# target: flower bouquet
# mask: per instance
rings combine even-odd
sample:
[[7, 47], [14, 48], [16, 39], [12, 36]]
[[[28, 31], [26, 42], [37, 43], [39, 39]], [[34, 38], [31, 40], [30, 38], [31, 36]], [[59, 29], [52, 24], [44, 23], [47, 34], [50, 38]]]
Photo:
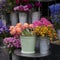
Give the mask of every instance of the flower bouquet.
[[60, 20], [60, 13], [59, 15], [60, 11], [60, 4], [57, 4], [49, 6], [51, 14], [51, 20], [54, 25], [54, 26], [56, 30], [59, 29], [60, 29], [60, 22], [59, 24]]
[[34, 32], [33, 30], [34, 34], [36, 34], [37, 36], [44, 37], [48, 37], [52, 40], [54, 37], [55, 39], [57, 35], [55, 30], [53, 26], [53, 24], [50, 24], [52, 23], [45, 18], [41, 18], [41, 20], [39, 21], [37, 21], [33, 23], [35, 28], [34, 27]]
[[[20, 21], [23, 25], [26, 21], [27, 23], [27, 18], [29, 16], [30, 17], [32, 11], [37, 10], [38, 10], [38, 9], [41, 5], [42, 4], [38, 1], [28, 0], [23, 0], [19, 2], [21, 3], [18, 3], [18, 0], [16, 0], [16, 3], [19, 4], [18, 6], [14, 7], [14, 11], [18, 11], [19, 13], [19, 23]], [[39, 12], [35, 12], [37, 13], [33, 14], [34, 16], [32, 19], [35, 19], [36, 20], [38, 18], [38, 20], [40, 15]], [[36, 19], [34, 18], [36, 16], [34, 15], [37, 15]], [[28, 16], [26, 15], [28, 14]]]
[[[33, 31], [34, 35], [39, 36], [37, 37], [39, 40], [37, 40], [37, 42], [38, 44], [36, 44], [37, 45], [36, 48], [38, 48], [39, 49], [39, 51], [41, 54], [47, 54], [49, 52], [49, 46], [51, 41], [52, 42], [53, 38], [55, 39], [57, 37], [57, 35], [55, 30], [52, 24], [50, 23], [50, 21], [48, 21], [46, 18], [41, 18], [41, 20], [40, 21], [37, 21], [33, 23], [34, 24], [34, 26], [35, 27]], [[39, 45], [38, 45], [39, 44]]]
[[[55, 28], [57, 32], [58, 38], [59, 40], [60, 38], [60, 4], [58, 2], [57, 4], [49, 6], [51, 13], [51, 20], [54, 25]], [[53, 10], [53, 8], [54, 8], [54, 9]]]
[[17, 23], [15, 27], [11, 26], [10, 29], [10, 33], [15, 36], [17, 35], [18, 36], [19, 35], [20, 36], [21, 44], [21, 52], [24, 53], [28, 54], [35, 53], [35, 49], [34, 51], [35, 45], [35, 36], [33, 34], [33, 28], [34, 30], [33, 24], [23, 23], [25, 24], [18, 23], [18, 25]]
[[41, 6], [41, 3], [38, 1], [26, 0], [24, 0], [20, 1], [20, 4], [19, 1], [20, 0], [16, 0], [16, 4], [20, 5], [15, 7], [14, 6], [14, 11], [22, 11], [27, 12], [31, 10], [33, 8], [37, 8]]
[[3, 24], [2, 20], [0, 20], [0, 45], [3, 45], [3, 40], [5, 37], [9, 37], [10, 36], [9, 29], [8, 27]]
[[16, 26], [10, 26], [10, 30], [9, 28], [10, 32], [10, 34], [16, 36], [16, 35], [29, 36], [33, 36], [33, 33], [32, 32], [34, 27], [33, 24], [23, 23], [25, 24], [17, 23]]
[[6, 37], [8, 38], [4, 38], [4, 43], [6, 47], [7, 48], [9, 53], [13, 53], [14, 50], [18, 48], [20, 48], [20, 40], [14, 37]]
[[14, 37], [6, 37], [8, 38], [4, 38], [4, 40], [3, 40], [7, 50], [9, 54], [10, 60], [12, 60], [17, 59], [15, 55], [14, 54], [14, 50], [17, 49], [21, 48], [20, 44], [20, 40]]

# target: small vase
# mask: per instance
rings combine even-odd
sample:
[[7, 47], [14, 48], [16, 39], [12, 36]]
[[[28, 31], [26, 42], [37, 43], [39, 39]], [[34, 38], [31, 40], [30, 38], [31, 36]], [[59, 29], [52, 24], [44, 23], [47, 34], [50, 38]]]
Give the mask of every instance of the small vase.
[[35, 36], [21, 36], [21, 49], [22, 47], [21, 53], [30, 54], [35, 53]]
[[27, 14], [23, 12], [19, 12], [19, 22], [21, 22], [23, 24], [27, 22]]
[[49, 53], [49, 38], [47, 37], [40, 37], [40, 52], [41, 54], [45, 54]]
[[12, 60], [20, 60], [20, 57], [16, 56], [13, 52], [12, 54]]
[[17, 16], [16, 12], [11, 12], [10, 15], [11, 25], [16, 25], [17, 23]]
[[40, 19], [40, 12], [39, 11], [37, 12], [38, 11], [32, 13], [32, 23], [35, 22], [35, 21]]

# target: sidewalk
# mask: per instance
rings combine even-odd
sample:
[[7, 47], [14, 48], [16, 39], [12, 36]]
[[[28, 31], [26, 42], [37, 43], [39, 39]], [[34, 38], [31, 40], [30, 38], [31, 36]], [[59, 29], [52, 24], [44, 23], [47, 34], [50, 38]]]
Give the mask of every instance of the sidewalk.
[[6, 49], [2, 48], [0, 48], [0, 60], [9, 60], [9, 57], [7, 52]]

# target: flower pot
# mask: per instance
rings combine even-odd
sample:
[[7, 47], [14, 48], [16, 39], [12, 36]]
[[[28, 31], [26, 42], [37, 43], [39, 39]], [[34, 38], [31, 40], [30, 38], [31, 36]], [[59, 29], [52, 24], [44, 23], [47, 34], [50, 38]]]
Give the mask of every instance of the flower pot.
[[47, 37], [40, 37], [40, 53], [43, 54], [47, 54], [49, 51], [49, 38]]
[[19, 57], [12, 53], [12, 60], [20, 60], [20, 57]]
[[35, 21], [40, 19], [40, 12], [39, 11], [37, 12], [38, 11], [32, 13], [32, 23], [35, 22]]
[[21, 49], [22, 47], [21, 53], [23, 53], [30, 54], [35, 53], [35, 37], [33, 36], [21, 36]]
[[17, 14], [15, 12], [11, 12], [10, 15], [11, 26], [12, 25], [16, 25], [17, 21]]
[[60, 29], [58, 30], [57, 31], [58, 39], [60, 39]]
[[27, 14], [23, 12], [19, 12], [19, 23], [20, 21], [23, 25], [27, 20]]

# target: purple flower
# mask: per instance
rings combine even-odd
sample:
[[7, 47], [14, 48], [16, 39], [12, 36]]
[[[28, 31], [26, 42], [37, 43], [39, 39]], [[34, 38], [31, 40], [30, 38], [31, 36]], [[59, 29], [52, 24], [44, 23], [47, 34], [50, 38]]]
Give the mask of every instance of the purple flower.
[[14, 37], [10, 37], [6, 38], [3, 40], [5, 44], [7, 47], [8, 48], [20, 48], [21, 47], [20, 40]]
[[28, 5], [25, 5], [24, 7], [23, 5], [24, 11], [29, 11]]
[[20, 11], [24, 11], [24, 9], [23, 5], [20, 5], [19, 8]]
[[0, 28], [1, 33], [5, 30], [2, 28]]
[[33, 5], [29, 4], [24, 6], [22, 5], [15, 7], [14, 6], [14, 11], [25, 11], [23, 12], [29, 11], [30, 8], [31, 10], [32, 6]]
[[15, 11], [19, 10], [19, 6], [15, 7], [14, 6], [14, 11]]
[[28, 4], [28, 8], [31, 9], [32, 8], [32, 4]]
[[41, 7], [41, 3], [37, 1], [36, 3], [35, 1], [35, 6], [37, 7]]
[[0, 21], [0, 37], [4, 38], [10, 35], [8, 35], [9, 33], [9, 28], [3, 24], [1, 20]]
[[28, 0], [22, 0], [22, 2], [27, 3], [30, 1]]
[[5, 5], [6, 1], [7, 0], [0, 0], [0, 8], [1, 8]]
[[18, 5], [20, 1], [19, 0], [15, 0], [17, 5]]
[[54, 5], [50, 5], [49, 8], [51, 13], [54, 14], [55, 12], [55, 5], [53, 4]]
[[60, 11], [60, 4], [55, 4], [55, 11]]

